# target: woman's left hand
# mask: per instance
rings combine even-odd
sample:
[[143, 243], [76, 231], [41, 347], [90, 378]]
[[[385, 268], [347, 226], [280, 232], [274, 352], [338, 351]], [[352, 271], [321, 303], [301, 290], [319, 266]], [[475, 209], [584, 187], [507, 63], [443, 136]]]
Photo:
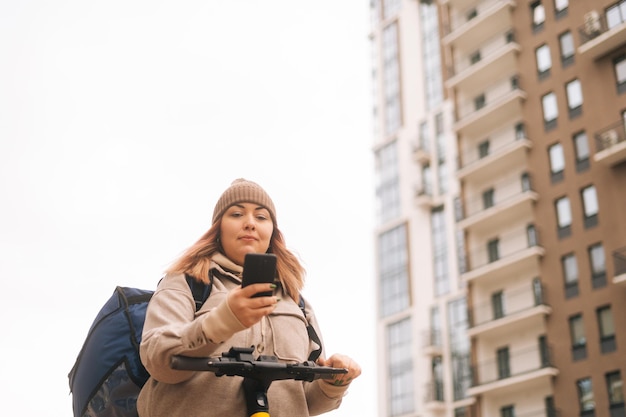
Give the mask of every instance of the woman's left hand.
[[325, 379], [326, 382], [336, 386], [342, 386], [347, 385], [350, 383], [361, 374], [361, 367], [352, 359], [346, 355], [334, 354], [329, 359], [320, 358], [316, 361], [318, 365], [336, 368], [344, 368], [348, 370], [348, 372], [344, 374], [333, 374], [332, 379]]

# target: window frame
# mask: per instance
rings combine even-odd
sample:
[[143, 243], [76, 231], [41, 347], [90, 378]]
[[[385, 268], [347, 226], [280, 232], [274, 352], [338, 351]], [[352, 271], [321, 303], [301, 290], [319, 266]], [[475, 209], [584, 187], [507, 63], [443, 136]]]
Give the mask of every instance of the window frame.
[[559, 42], [559, 46], [560, 56], [562, 67], [567, 67], [574, 63], [575, 50], [574, 37], [572, 32], [568, 30], [560, 34], [558, 38]]
[[564, 196], [555, 200], [555, 206], [557, 225], [557, 229], [559, 238], [563, 238], [567, 237], [571, 235], [571, 227], [573, 219], [572, 216], [571, 205], [569, 197]]
[[552, 183], [555, 183], [563, 180], [564, 176], [565, 160], [563, 145], [559, 142], [553, 144], [548, 147], [548, 151], [550, 166], [551, 179]]
[[570, 81], [565, 84], [566, 96], [569, 114], [570, 119], [577, 117], [582, 113], [583, 101], [584, 101], [581, 81], [577, 78]]
[[542, 111], [543, 118], [544, 122], [544, 126], [545, 130], [551, 130], [556, 127], [558, 118], [558, 103], [556, 94], [552, 91], [545, 94], [541, 97]]
[[542, 80], [550, 76], [550, 71], [552, 67], [552, 63], [550, 47], [546, 42], [535, 49], [535, 56], [537, 73], [540, 80]]
[[591, 228], [597, 226], [598, 222], [599, 206], [596, 187], [592, 184], [581, 189], [580, 193], [583, 211], [583, 219], [585, 228]]
[[574, 252], [569, 253], [565, 254], [561, 257], [561, 266], [565, 291], [565, 295], [568, 299], [578, 295], [578, 289], [580, 277], [577, 258]]

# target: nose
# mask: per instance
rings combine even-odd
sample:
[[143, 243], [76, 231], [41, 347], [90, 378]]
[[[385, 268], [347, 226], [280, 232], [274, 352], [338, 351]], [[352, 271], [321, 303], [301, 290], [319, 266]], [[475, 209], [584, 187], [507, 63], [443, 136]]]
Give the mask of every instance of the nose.
[[255, 230], [256, 224], [255, 219], [253, 215], [245, 216], [244, 229], [249, 230]]

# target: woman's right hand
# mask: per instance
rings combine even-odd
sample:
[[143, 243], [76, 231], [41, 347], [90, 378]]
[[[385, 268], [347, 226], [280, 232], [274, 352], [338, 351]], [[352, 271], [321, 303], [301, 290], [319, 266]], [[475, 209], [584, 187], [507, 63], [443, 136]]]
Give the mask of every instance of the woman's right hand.
[[279, 299], [275, 296], [263, 297], [253, 297], [253, 295], [261, 292], [272, 291], [276, 287], [274, 284], [261, 283], [248, 285], [244, 288], [240, 287], [236, 287], [230, 291], [227, 298], [228, 304], [231, 310], [236, 317], [245, 327], [249, 327], [260, 321], [263, 317], [268, 315], [273, 312]]

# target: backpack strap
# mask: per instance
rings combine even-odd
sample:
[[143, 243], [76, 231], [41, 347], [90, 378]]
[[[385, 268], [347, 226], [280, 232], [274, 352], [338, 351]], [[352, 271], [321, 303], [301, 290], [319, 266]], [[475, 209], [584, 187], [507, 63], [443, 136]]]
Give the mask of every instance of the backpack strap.
[[317, 360], [321, 354], [322, 350], [322, 343], [318, 335], [313, 326], [309, 322], [305, 310], [305, 303], [304, 298], [300, 294], [298, 304], [307, 322], [307, 332], [310, 339], [319, 346], [319, 348], [311, 352], [309, 356], [308, 360], [313, 362]]
[[209, 284], [205, 284], [196, 280], [196, 279], [185, 273], [185, 277], [188, 284], [192, 293], [195, 303], [197, 313], [200, 309], [204, 303], [208, 298], [211, 292], [213, 284], [213, 275], [211, 270], [209, 273]]

